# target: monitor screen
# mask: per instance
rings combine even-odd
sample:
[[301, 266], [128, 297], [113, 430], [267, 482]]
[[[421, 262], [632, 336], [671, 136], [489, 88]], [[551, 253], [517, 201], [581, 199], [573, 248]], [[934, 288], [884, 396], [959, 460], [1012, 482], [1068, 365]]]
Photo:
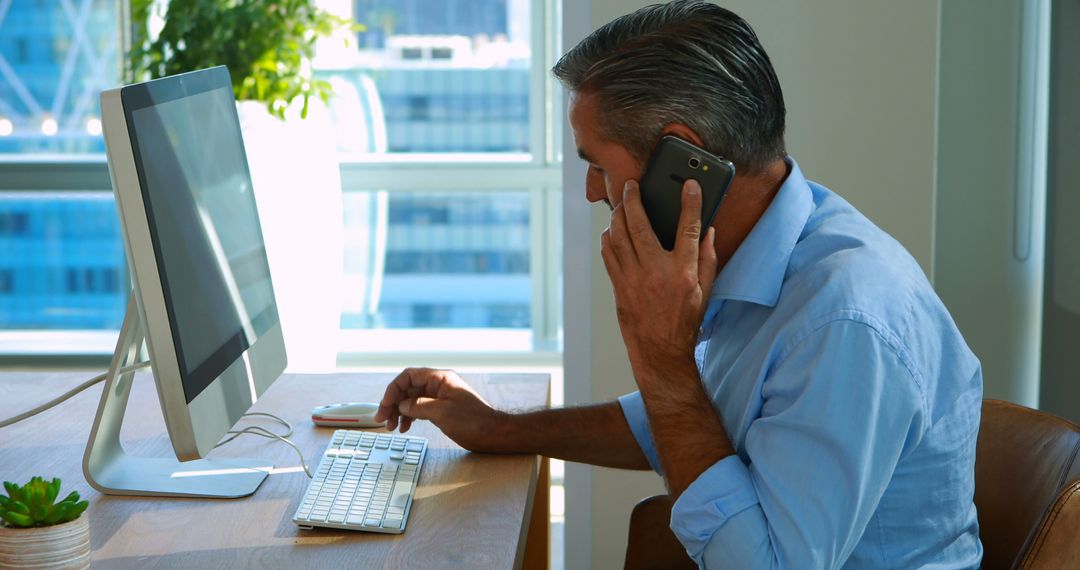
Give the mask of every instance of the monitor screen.
[[189, 403], [278, 320], [253, 190], [231, 88], [218, 82], [190, 80], [172, 87], [125, 91], [123, 101], [138, 176], [141, 187], [186, 398]]

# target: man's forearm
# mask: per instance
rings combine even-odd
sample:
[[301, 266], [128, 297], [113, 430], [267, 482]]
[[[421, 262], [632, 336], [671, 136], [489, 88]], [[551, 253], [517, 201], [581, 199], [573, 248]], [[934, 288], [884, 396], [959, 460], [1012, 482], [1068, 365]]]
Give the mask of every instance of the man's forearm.
[[656, 372], [650, 367], [640, 365], [634, 374], [642, 376], [639, 380], [653, 438], [670, 495], [676, 498], [703, 472], [716, 462], [734, 453], [730, 439], [708, 397], [701, 386], [698, 371], [692, 359], [664, 366], [663, 373]]
[[578, 407], [550, 409], [520, 414], [508, 414], [505, 421], [506, 429], [499, 437], [498, 449], [491, 450], [506, 453], [534, 453], [558, 459], [608, 467], [628, 469], [650, 469], [648, 461], [635, 440], [618, 402]]

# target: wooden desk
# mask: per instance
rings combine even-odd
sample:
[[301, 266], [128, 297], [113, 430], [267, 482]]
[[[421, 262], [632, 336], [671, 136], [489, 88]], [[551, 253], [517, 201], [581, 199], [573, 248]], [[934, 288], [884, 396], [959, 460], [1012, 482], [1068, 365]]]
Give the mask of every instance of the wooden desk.
[[[138, 498], [100, 495], [86, 483], [81, 470], [83, 452], [101, 391], [99, 385], [34, 418], [0, 429], [0, 480], [24, 482], [34, 475], [63, 478], [64, 493], [76, 489], [91, 502], [89, 509], [94, 564], [102, 567], [295, 568], [499, 568], [547, 566], [547, 465], [536, 456], [504, 456], [471, 454], [461, 449], [428, 422], [417, 422], [409, 433], [429, 438], [429, 449], [405, 534], [395, 536], [328, 529], [300, 531], [291, 520], [309, 480], [300, 470], [297, 453], [284, 443], [245, 435], [213, 452], [210, 457], [250, 457], [272, 461], [277, 468], [252, 496], [241, 499], [184, 499]], [[293, 440], [302, 450], [314, 470], [333, 430], [312, 425], [309, 411], [316, 405], [348, 401], [378, 401], [392, 374], [337, 374], [333, 375], [287, 375], [278, 380], [251, 410], [274, 413], [294, 424]], [[121, 438], [129, 453], [141, 455], [172, 455], [150, 375], [141, 373], [135, 380]], [[86, 373], [11, 373], [0, 374], [0, 418], [9, 417], [61, 394], [90, 376]], [[467, 379], [492, 404], [505, 410], [545, 406], [549, 387], [547, 375], [471, 375]], [[263, 419], [257, 424], [279, 429]]]

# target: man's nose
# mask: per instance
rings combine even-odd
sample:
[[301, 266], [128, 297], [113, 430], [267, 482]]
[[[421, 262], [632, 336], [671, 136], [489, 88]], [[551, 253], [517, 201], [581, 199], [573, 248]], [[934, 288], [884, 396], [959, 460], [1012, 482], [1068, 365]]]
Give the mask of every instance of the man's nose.
[[613, 211], [614, 207], [607, 195], [606, 190], [602, 186], [599, 190], [592, 186], [586, 185], [586, 199], [592, 204], [602, 201]]
[[600, 185], [590, 184], [587, 182], [585, 186], [587, 200], [591, 203], [596, 203], [602, 200], [607, 200], [606, 190]]

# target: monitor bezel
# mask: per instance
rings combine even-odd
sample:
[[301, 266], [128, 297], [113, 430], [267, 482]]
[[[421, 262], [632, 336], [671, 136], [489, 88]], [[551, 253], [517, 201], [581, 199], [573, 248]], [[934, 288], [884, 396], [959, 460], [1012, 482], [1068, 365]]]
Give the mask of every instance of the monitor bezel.
[[[245, 351], [251, 346], [240, 327], [208, 357], [190, 370], [186, 364], [184, 341], [175, 316], [176, 308], [154, 216], [154, 211], [141, 156], [138, 131], [135, 126], [135, 112], [165, 103], [217, 90], [225, 90], [231, 93], [231, 81], [225, 67], [216, 67], [197, 73], [178, 76], [172, 81], [153, 81], [126, 87], [120, 90], [131, 146], [146, 212], [165, 302], [187, 400], [191, 401], [210, 383]], [[264, 311], [250, 320], [258, 337], [262, 336], [271, 325], [279, 321], [275, 303], [271, 303]], [[246, 156], [241, 152], [244, 162], [242, 166], [250, 184], [251, 178]], [[234, 104], [231, 110], [239, 131], [238, 115]], [[261, 225], [257, 217], [255, 221], [257, 231], [262, 234]]]
[[217, 350], [203, 373], [213, 373], [212, 379], [189, 403], [184, 386], [185, 371], [174, 321], [170, 319], [170, 305], [159, 262], [160, 253], [137, 159], [138, 155], [130, 121], [132, 110], [154, 103], [220, 88], [232, 88], [227, 70], [222, 66], [110, 90], [102, 93], [102, 119], [109, 164], [137, 306], [144, 325], [153, 372], [167, 429], [177, 457], [182, 461], [203, 458], [281, 373], [287, 364], [283, 336], [274, 301], [274, 321], [256, 341], [240, 350], [235, 349], [247, 341]]

